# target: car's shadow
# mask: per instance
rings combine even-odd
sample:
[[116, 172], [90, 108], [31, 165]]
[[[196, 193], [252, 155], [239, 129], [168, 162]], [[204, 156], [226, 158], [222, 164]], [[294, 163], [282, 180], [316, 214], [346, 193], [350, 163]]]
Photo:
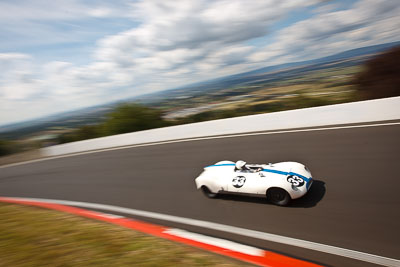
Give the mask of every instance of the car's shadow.
[[[296, 208], [310, 208], [316, 206], [318, 202], [322, 200], [326, 192], [325, 182], [318, 180], [314, 180], [312, 185], [309, 191], [306, 195], [301, 198], [291, 201], [287, 207]], [[219, 195], [218, 198], [223, 200], [236, 201], [247, 202], [252, 203], [267, 204], [274, 205], [265, 198], [252, 197], [246, 196], [230, 195]]]
[[312, 185], [308, 193], [301, 198], [294, 200], [290, 203], [288, 207], [301, 208], [308, 208], [316, 206], [318, 202], [320, 202], [323, 198], [326, 192], [326, 183], [320, 180], [314, 180]]

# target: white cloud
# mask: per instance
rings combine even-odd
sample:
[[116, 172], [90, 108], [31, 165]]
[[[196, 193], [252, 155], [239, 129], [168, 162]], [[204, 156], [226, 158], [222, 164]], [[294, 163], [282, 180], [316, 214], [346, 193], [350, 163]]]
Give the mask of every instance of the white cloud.
[[[0, 1], [0, 38], [2, 41], [0, 44], [0, 51], [15, 51], [18, 49], [26, 51], [30, 49], [35, 51], [44, 46], [48, 49], [52, 49], [57, 45], [62, 45], [66, 46], [66, 51], [71, 44], [93, 46], [87, 43], [104, 36], [105, 34], [116, 33], [115, 29], [122, 23], [125, 27], [132, 17], [131, 5], [124, 0], [107, 1], [103, 0], [94, 1], [72, 0], [59, 0], [55, 1], [47, 0], [40, 0], [34, 1], [24, 0], [6, 1]], [[57, 57], [63, 57], [59, 53]]]
[[[195, 81], [200, 79], [216, 77], [227, 71], [221, 69], [234, 64], [242, 64], [246, 60], [246, 56], [254, 48], [248, 45], [240, 44], [254, 38], [261, 37], [268, 33], [270, 26], [289, 12], [297, 7], [303, 7], [309, 5], [310, 1], [254, 1], [250, 3], [244, 0], [224, 1], [191, 1], [187, 0], [173, 1], [148, 0], [138, 2], [132, 5], [134, 12], [132, 17], [143, 22], [137, 27], [99, 40], [97, 49], [94, 54], [95, 58], [100, 61], [111, 62], [118, 66], [118, 72], [133, 71], [132, 76], [146, 75], [153, 80], [155, 75], [159, 78], [166, 76], [166, 84], [172, 87], [178, 84], [168, 82], [173, 73], [183, 73], [179, 69], [185, 68], [184, 73], [194, 73], [190, 80]], [[187, 80], [183, 79], [180, 84]]]
[[123, 12], [123, 11], [130, 8], [130, 5], [126, 5], [124, 1], [114, 1], [111, 5], [109, 1], [102, 1], [100, 0], [95, 2], [95, 6], [84, 1], [72, 0], [60, 0], [56, 1], [48, 0], [39, 0], [35, 1], [25, 0], [15, 0], [13, 1], [4, 1], [0, 2], [0, 21], [10, 21], [8, 20], [16, 21], [33, 20], [40, 21], [79, 20], [83, 17], [91, 16], [96, 17], [111, 17], [120, 16], [127, 13]]
[[32, 96], [36, 91], [37, 81], [32, 70], [33, 67], [30, 61], [31, 57], [28, 55], [17, 53], [2, 53], [0, 56], [0, 96], [5, 99], [12, 100], [16, 100], [28, 98]]
[[354, 48], [399, 40], [400, 38], [400, 22], [398, 15], [400, 12], [400, 7], [396, 1], [382, 1], [361, 0], [355, 4], [352, 9], [330, 12], [322, 12], [312, 18], [298, 22], [284, 29], [279, 32], [275, 42], [249, 56], [249, 59], [254, 62], [274, 61], [278, 57], [282, 56], [293, 55], [292, 60], [298, 60], [316, 58]]
[[[186, 0], [168, 1], [162, 0], [122, 1], [57, 1], [0, 1], [0, 35], [4, 41], [0, 47], [23, 47], [24, 39], [32, 46], [76, 43], [85, 42], [89, 36], [102, 36], [96, 42], [84, 44], [94, 48], [91, 54], [85, 55], [87, 64], [79, 64], [68, 58], [60, 59], [56, 57], [46, 62], [26, 53], [0, 53], [0, 124], [114, 100], [241, 72], [249, 69], [296, 60], [311, 59], [362, 46], [400, 40], [399, 6], [395, 0], [381, 1], [360, 0], [351, 9], [340, 10], [340, 4], [318, 4], [314, 12], [310, 6], [320, 1], [296, 0], [228, 0], [200, 0], [196, 1]], [[287, 18], [294, 11], [309, 12], [302, 20], [276, 31], [277, 23]], [[269, 43], [261, 46], [250, 42], [257, 38], [263, 38], [271, 34]], [[118, 28], [121, 18], [125, 19], [122, 26]], [[109, 26], [113, 30], [101, 32]], [[93, 24], [89, 28], [88, 20]]]

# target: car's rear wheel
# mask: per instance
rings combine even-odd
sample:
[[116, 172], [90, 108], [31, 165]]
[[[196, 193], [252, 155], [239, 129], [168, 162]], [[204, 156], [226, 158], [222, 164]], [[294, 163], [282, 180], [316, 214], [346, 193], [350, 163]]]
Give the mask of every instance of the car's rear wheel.
[[290, 202], [291, 198], [289, 194], [284, 189], [278, 188], [274, 187], [276, 188], [272, 188], [268, 189], [267, 194], [267, 199], [272, 203], [279, 206], [285, 206]]
[[215, 193], [211, 192], [209, 188], [205, 186], [202, 186], [201, 189], [205, 196], [207, 196], [209, 198], [213, 198], [217, 197], [217, 193]]

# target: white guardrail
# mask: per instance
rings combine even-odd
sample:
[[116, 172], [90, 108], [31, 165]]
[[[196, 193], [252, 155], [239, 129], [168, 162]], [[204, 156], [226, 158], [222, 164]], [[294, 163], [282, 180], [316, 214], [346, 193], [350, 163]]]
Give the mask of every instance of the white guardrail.
[[141, 144], [203, 137], [221, 135], [239, 134], [263, 131], [280, 130], [297, 128], [346, 124], [361, 123], [379, 121], [396, 120], [400, 119], [400, 97], [394, 97], [382, 99], [372, 100], [342, 104], [310, 108], [247, 116], [203, 122], [148, 130], [105, 137], [52, 146], [40, 150], [44, 156], [55, 156], [80, 152]]

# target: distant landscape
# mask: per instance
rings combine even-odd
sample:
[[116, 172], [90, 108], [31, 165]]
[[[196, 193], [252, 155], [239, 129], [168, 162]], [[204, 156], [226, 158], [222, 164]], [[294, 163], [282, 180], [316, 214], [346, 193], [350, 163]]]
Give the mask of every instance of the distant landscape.
[[[190, 85], [184, 87], [124, 100], [108, 104], [60, 114], [51, 116], [38, 120], [0, 126], [0, 156], [56, 144], [115, 134], [159, 127], [246, 115], [273, 112], [285, 110], [341, 103], [389, 96], [385, 94], [364, 94], [360, 86], [364, 81], [361, 75], [369, 70], [368, 64], [380, 56], [384, 56], [384, 52], [400, 45], [400, 42], [396, 42], [351, 50], [335, 55], [315, 60], [303, 62], [297, 62], [263, 68], [244, 73]], [[395, 88], [389, 94], [399, 95]]]

